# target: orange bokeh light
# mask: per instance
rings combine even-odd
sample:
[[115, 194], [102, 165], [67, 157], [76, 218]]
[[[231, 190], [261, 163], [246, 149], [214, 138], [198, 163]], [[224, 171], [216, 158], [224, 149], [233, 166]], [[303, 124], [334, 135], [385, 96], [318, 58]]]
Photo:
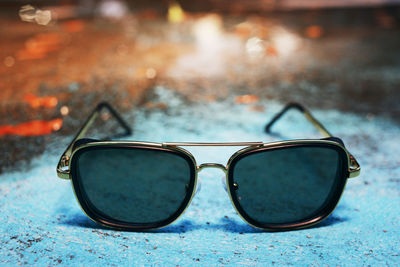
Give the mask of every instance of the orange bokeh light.
[[274, 45], [269, 45], [266, 49], [266, 51], [265, 51], [267, 55], [274, 56], [278, 56], [278, 51]]
[[23, 123], [16, 125], [6, 125], [0, 126], [0, 136], [10, 135], [27, 136], [35, 136], [46, 135], [52, 133], [53, 131], [57, 131], [62, 127], [63, 121], [61, 118], [58, 118], [53, 120], [47, 121], [39, 120], [35, 120]]
[[58, 100], [55, 96], [38, 97], [30, 93], [29, 93], [24, 96], [23, 101], [27, 103], [33, 108], [45, 107], [48, 108], [53, 108], [58, 105]]
[[323, 34], [323, 28], [317, 25], [315, 25], [307, 27], [305, 33], [307, 37], [312, 38], [318, 38], [322, 36]]
[[36, 59], [40, 59], [46, 56], [48, 52], [59, 50], [61, 43], [61, 38], [58, 34], [50, 33], [41, 33], [43, 34], [38, 34], [33, 37], [29, 39], [25, 42], [25, 47], [17, 52], [17, 57], [19, 60]]
[[63, 23], [63, 27], [66, 31], [71, 33], [78, 32], [82, 31], [84, 29], [85, 25], [85, 23], [81, 20], [71, 20]]
[[246, 95], [236, 96], [235, 99], [235, 103], [238, 104], [248, 104], [255, 103], [259, 101], [259, 97], [256, 95], [252, 95], [248, 94]]

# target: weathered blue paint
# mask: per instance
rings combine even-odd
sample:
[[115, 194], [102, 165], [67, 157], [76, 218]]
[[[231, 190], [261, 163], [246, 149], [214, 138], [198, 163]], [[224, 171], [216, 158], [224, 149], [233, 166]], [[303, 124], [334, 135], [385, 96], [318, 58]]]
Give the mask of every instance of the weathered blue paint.
[[[332, 111], [314, 111], [315, 116], [323, 122], [330, 131], [341, 137], [363, 167], [360, 178], [350, 179], [340, 203], [334, 213], [322, 223], [312, 228], [297, 231], [272, 233], [259, 231], [245, 224], [234, 211], [220, 181], [223, 172], [213, 169], [206, 169], [199, 174], [202, 182], [202, 189], [195, 197], [190, 207], [181, 219], [165, 229], [147, 232], [122, 232], [105, 229], [90, 221], [80, 209], [74, 197], [69, 181], [56, 179], [55, 167], [61, 148], [53, 149], [35, 160], [30, 170], [4, 174], [0, 178], [0, 263], [5, 266], [20, 264], [51, 265], [95, 265], [99, 264], [116, 265], [150, 264], [159, 265], [217, 265], [222, 264], [271, 265], [328, 265], [332, 266], [387, 265], [400, 265], [400, 127], [388, 119], [375, 117], [372, 121], [360, 116]], [[232, 105], [233, 100], [227, 100], [223, 103], [183, 105], [177, 97], [171, 103], [168, 115], [155, 110], [148, 117], [143, 111], [136, 111], [136, 124], [133, 139], [160, 141], [269, 141], [278, 137], [263, 134], [263, 125], [282, 105], [271, 102], [259, 103], [266, 108], [264, 112], [250, 111], [247, 106]], [[282, 138], [313, 137], [319, 136], [298, 113], [292, 112], [274, 127], [274, 132], [281, 133]], [[205, 162], [225, 163], [235, 148], [192, 148], [199, 164]], [[167, 92], [159, 89], [160, 101], [167, 101], [164, 96]]]

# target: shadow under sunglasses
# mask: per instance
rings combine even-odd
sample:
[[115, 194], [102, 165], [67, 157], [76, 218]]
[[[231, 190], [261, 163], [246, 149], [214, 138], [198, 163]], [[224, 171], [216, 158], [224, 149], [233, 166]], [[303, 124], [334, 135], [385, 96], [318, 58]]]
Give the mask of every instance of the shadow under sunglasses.
[[[184, 233], [201, 229], [216, 230], [221, 230], [226, 232], [243, 234], [256, 233], [265, 233], [266, 231], [261, 229], [255, 228], [243, 222], [239, 222], [232, 218], [226, 216], [220, 219], [220, 223], [194, 223], [193, 221], [185, 219], [184, 220], [180, 220], [177, 224], [173, 224], [161, 229], [145, 230], [139, 230], [134, 232], [159, 233], [178, 233], [176, 234]], [[91, 220], [85, 215], [80, 213], [76, 213], [71, 217], [65, 220], [61, 221], [61, 224], [80, 227], [93, 229], [110, 230], [109, 228], [100, 225], [96, 223]], [[342, 223], [349, 220], [347, 217], [343, 217], [336, 215], [333, 213], [327, 218], [323, 221], [311, 227], [306, 228], [309, 229], [315, 229], [325, 227]]]

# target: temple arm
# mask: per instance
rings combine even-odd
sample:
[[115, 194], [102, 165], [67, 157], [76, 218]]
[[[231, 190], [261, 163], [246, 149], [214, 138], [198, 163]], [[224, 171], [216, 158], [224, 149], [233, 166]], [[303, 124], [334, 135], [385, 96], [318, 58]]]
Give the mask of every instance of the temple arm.
[[119, 124], [124, 130], [124, 133], [112, 136], [115, 137], [119, 137], [131, 135], [132, 131], [131, 129], [118, 113], [108, 104], [108, 103], [104, 102], [99, 104], [91, 114], [66, 149], [62, 155], [58, 163], [57, 168], [57, 173], [59, 178], [69, 179], [68, 172], [62, 169], [69, 165], [69, 159], [71, 155], [73, 148], [75, 142], [80, 139], [84, 137], [89, 129], [92, 125], [96, 118], [100, 115], [102, 110], [105, 109], [114, 117]]
[[[271, 133], [271, 128], [277, 120], [279, 120], [288, 110], [292, 109], [296, 109], [302, 113], [313, 125], [322, 135], [328, 138], [336, 139], [338, 138], [333, 137], [331, 133], [314, 117], [312, 115], [308, 110], [301, 105], [297, 103], [289, 103], [277, 114], [272, 118], [270, 122], [266, 125], [265, 130], [267, 133]], [[349, 178], [357, 177], [360, 173], [360, 166], [354, 156], [349, 152], [350, 163], [349, 166]], [[340, 139], [340, 143], [344, 144]]]
[[300, 111], [313, 125], [320, 133], [326, 137], [332, 137], [332, 135], [317, 119], [313, 117], [311, 113], [301, 105], [297, 103], [289, 103], [277, 114], [273, 117], [271, 121], [266, 125], [265, 130], [268, 133], [270, 133], [271, 128], [275, 122], [283, 116], [288, 110], [292, 109], [296, 109]]

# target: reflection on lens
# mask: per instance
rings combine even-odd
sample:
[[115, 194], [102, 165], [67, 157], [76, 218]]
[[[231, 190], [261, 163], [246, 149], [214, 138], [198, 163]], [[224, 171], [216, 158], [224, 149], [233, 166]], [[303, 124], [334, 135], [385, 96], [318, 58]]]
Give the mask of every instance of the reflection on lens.
[[179, 210], [184, 208], [191, 194], [188, 190], [193, 190], [192, 167], [187, 159], [180, 154], [169, 151], [135, 148], [96, 147], [98, 148], [86, 150], [79, 154], [76, 164], [76, 174], [82, 196], [92, 210], [104, 217], [128, 223], [147, 224], [159, 223], [172, 217]]
[[271, 150], [264, 150], [246, 155], [235, 162], [232, 167], [232, 183], [239, 185], [231, 191], [237, 201], [238, 205], [249, 218], [260, 224], [282, 224], [298, 222], [316, 215], [336, 198], [338, 190], [342, 190], [343, 185], [343, 158], [341, 152], [337, 149], [327, 146], [295, 146]]

